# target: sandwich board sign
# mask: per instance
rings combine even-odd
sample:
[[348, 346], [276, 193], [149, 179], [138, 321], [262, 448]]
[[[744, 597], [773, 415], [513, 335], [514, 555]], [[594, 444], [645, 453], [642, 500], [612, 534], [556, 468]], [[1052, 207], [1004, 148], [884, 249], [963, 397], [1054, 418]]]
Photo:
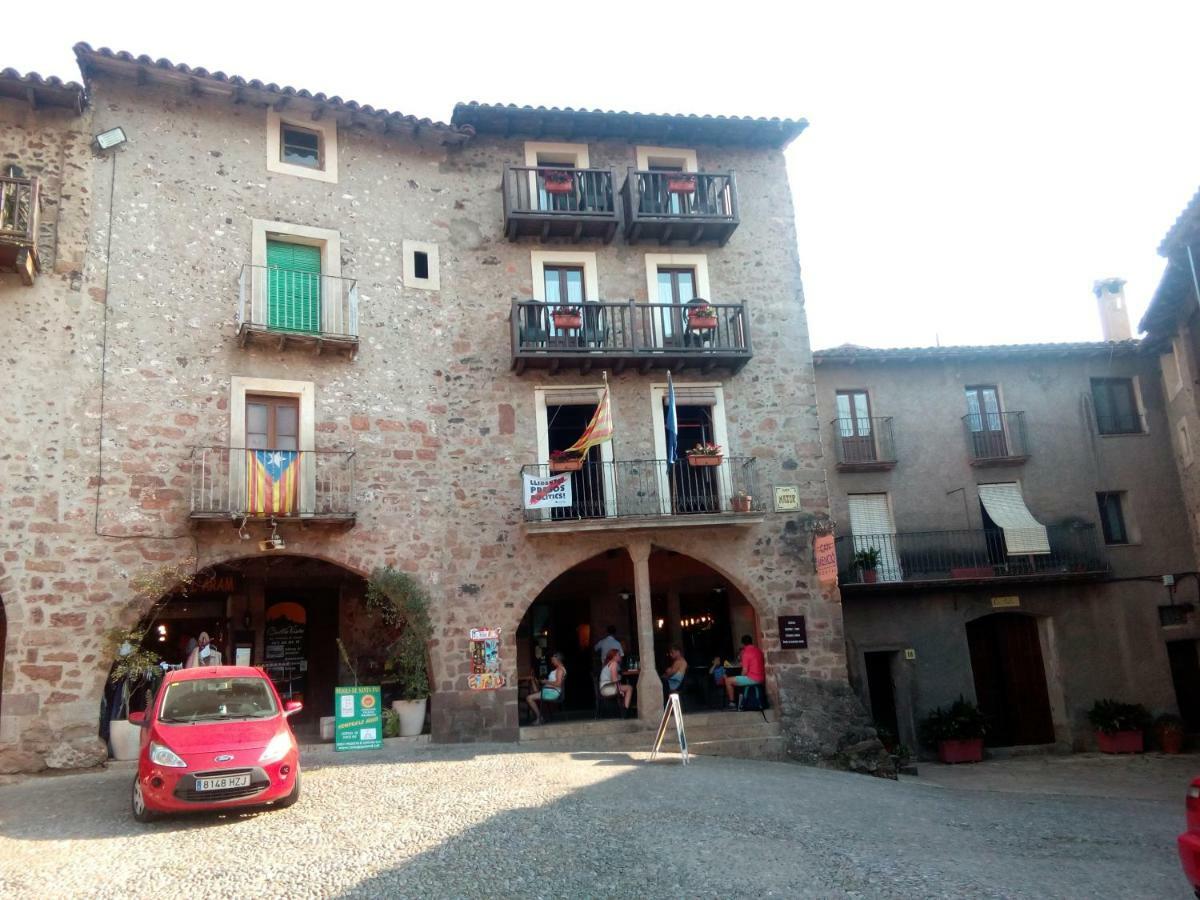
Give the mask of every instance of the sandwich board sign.
[[682, 764], [686, 766], [689, 760], [686, 737], [680, 702], [678, 694], [671, 692], [658, 729], [651, 755], [652, 761], [657, 757], [666, 734], [671, 718], [675, 719], [677, 737], [679, 744]]
[[377, 749], [383, 746], [381, 688], [377, 686], [353, 686], [335, 687], [335, 751]]

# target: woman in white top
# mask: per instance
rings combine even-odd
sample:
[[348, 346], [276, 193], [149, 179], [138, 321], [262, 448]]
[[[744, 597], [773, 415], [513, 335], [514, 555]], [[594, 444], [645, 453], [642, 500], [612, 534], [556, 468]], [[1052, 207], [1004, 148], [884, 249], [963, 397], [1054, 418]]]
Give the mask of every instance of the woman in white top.
[[620, 697], [625, 711], [629, 710], [632, 698], [632, 686], [622, 683], [620, 679], [619, 665], [621, 658], [621, 653], [617, 648], [613, 648], [608, 651], [599, 676], [599, 689], [602, 697]]
[[533, 691], [526, 697], [526, 701], [535, 716], [535, 724], [539, 725], [543, 723], [539, 704], [542, 699], [552, 702], [561, 702], [567, 672], [564, 665], [561, 653], [555, 652], [551, 657], [552, 668], [546, 679], [545, 683], [540, 683], [535, 676], [531, 676]]

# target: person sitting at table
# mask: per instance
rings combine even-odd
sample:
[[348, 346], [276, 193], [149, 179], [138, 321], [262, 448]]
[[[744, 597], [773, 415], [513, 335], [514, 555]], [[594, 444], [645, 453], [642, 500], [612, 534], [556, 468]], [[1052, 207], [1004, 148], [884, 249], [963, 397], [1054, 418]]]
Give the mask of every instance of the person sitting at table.
[[673, 646], [668, 649], [669, 666], [661, 675], [664, 687], [664, 700], [671, 693], [676, 693], [682, 684], [688, 667], [687, 663], [678, 647]]
[[599, 677], [599, 689], [602, 697], [620, 697], [625, 711], [629, 710], [631, 703], [633, 691], [632, 686], [621, 682], [620, 668], [621, 652], [615, 648], [610, 648], [607, 653]]
[[745, 688], [754, 685], [762, 685], [765, 681], [765, 665], [762, 651], [753, 644], [753, 640], [750, 635], [743, 635], [741, 639], [742, 646], [739, 656], [739, 664], [742, 669], [742, 674], [735, 676], [726, 676], [724, 680], [729, 709], [738, 709], [735, 700], [735, 690], [739, 687]]
[[541, 725], [543, 721], [539, 704], [542, 699], [551, 702], [561, 702], [567, 673], [561, 653], [556, 651], [550, 658], [552, 668], [547, 677], [545, 683], [540, 683], [535, 675], [531, 675], [532, 692], [525, 699], [535, 717], [534, 724]]

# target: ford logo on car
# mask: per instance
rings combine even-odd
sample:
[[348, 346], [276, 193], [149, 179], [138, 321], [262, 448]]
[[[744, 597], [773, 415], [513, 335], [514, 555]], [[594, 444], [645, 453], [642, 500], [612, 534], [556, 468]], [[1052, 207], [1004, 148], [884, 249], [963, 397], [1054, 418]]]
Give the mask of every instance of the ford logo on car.
[[232, 760], [234, 756], [230, 754], [222, 754], [214, 757], [214, 762], [223, 762]]

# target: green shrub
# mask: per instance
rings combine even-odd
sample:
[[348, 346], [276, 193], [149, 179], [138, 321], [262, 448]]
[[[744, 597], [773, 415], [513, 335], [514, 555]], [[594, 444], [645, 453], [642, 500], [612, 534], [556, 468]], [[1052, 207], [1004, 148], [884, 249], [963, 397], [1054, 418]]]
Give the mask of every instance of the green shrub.
[[390, 708], [385, 708], [383, 712], [383, 738], [390, 738], [399, 736], [400, 732], [400, 723], [399, 714], [394, 710]]
[[430, 696], [428, 657], [428, 644], [432, 636], [432, 627], [429, 613], [430, 597], [418, 580], [389, 566], [375, 570], [368, 581], [366, 601], [368, 607], [378, 612], [387, 625], [401, 629], [400, 637], [388, 648], [388, 656], [384, 666], [384, 682], [398, 684], [398, 698], [402, 700], [420, 700]]
[[1142, 705], [1125, 703], [1108, 698], [1097, 700], [1087, 714], [1089, 722], [1099, 731], [1109, 734], [1125, 731], [1141, 731], [1150, 725], [1151, 717], [1147, 709]]
[[919, 736], [922, 743], [935, 748], [939, 741], [976, 739], [984, 737], [986, 730], [985, 717], [979, 709], [961, 696], [947, 708], [937, 708], [928, 713], [919, 725]]

